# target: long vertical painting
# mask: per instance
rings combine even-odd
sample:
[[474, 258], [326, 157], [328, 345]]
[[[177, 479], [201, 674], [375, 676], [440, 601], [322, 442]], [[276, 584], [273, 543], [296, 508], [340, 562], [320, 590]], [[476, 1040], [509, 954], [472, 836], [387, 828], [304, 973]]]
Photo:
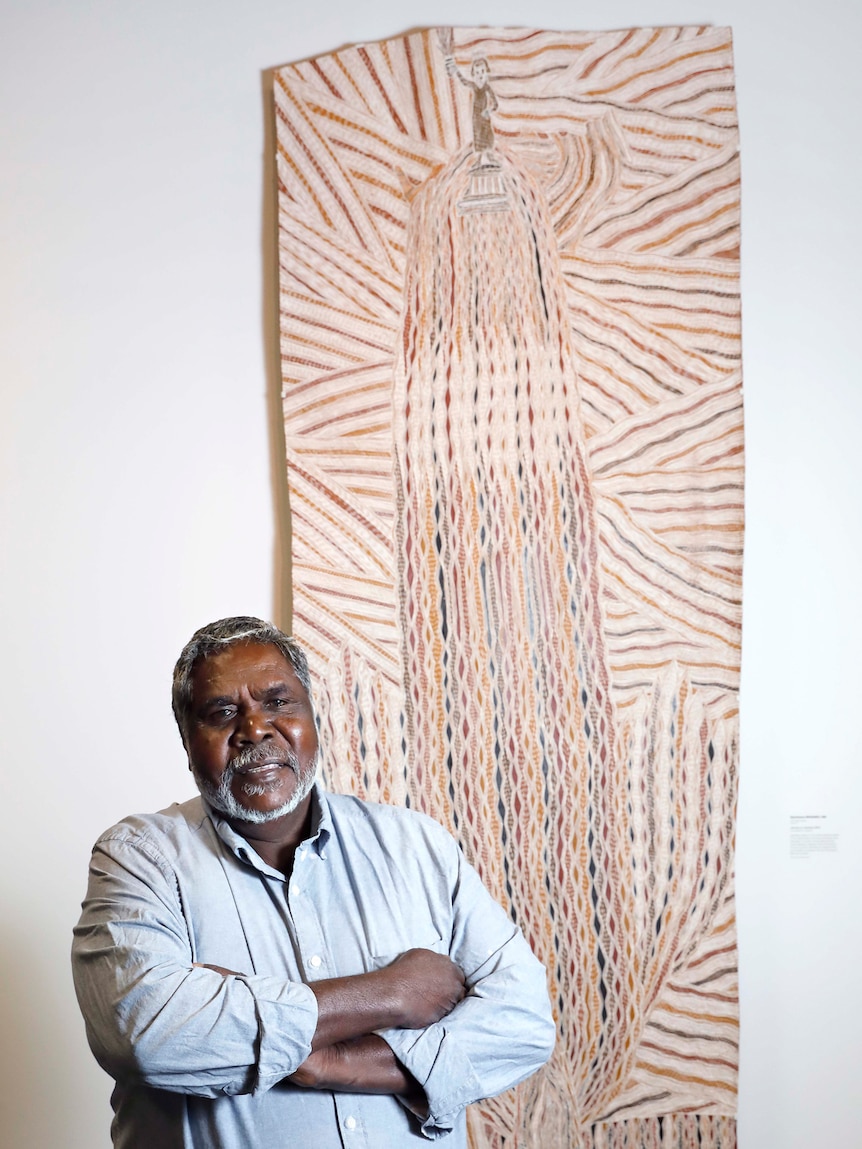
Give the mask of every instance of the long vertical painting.
[[294, 629], [310, 649], [329, 786], [426, 810], [448, 827], [546, 966], [560, 1037], [550, 1065], [518, 1089], [471, 1107], [468, 1128], [473, 1149], [735, 1146], [738, 1033], [736, 944], [733, 889], [743, 521], [743, 456], [738, 277], [739, 173], [731, 39], [727, 28], [684, 27], [581, 34], [507, 29], [433, 29], [341, 50], [276, 72], [283, 396], [293, 544]]

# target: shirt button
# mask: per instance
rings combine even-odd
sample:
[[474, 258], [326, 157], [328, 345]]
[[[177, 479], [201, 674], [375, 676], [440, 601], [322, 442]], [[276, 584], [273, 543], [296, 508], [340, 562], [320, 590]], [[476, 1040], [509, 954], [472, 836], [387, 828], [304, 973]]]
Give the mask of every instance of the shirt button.
[[291, 896], [296, 897], [300, 894], [300, 888], [298, 884], [294, 883], [290, 888], [290, 892]]
[[357, 1124], [356, 1118], [352, 1116], [348, 1116], [345, 1120], [345, 1128], [351, 1131], [355, 1129]]
[[316, 969], [320, 967], [322, 963], [322, 958], [318, 955], [314, 955], [309, 959], [309, 963], [312, 968]]

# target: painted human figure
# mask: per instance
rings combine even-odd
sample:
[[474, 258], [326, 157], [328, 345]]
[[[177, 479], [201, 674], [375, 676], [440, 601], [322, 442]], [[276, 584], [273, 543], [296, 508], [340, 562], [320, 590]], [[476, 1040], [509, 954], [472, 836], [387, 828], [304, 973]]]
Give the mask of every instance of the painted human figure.
[[498, 101], [489, 82], [489, 65], [486, 57], [477, 57], [472, 64], [470, 77], [466, 76], [457, 66], [453, 56], [446, 58], [446, 69], [448, 74], [458, 78], [461, 83], [473, 92], [472, 122], [474, 149], [479, 155], [480, 162], [491, 163], [495, 139], [490, 113], [498, 108]]

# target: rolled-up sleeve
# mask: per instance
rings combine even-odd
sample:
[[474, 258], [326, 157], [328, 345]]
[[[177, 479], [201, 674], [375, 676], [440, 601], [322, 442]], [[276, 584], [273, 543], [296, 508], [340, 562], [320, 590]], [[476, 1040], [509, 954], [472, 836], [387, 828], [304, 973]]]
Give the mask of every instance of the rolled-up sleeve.
[[545, 971], [516, 927], [487, 891], [453, 842], [449, 854], [453, 872], [453, 932], [449, 954], [467, 975], [468, 994], [442, 1021], [423, 1030], [386, 1029], [381, 1033], [398, 1059], [425, 1090], [430, 1112], [422, 1127], [426, 1138], [433, 1139], [450, 1133], [463, 1109], [475, 1101], [498, 1094], [525, 1079], [547, 1061], [553, 1050], [556, 1031], [549, 1003]]
[[131, 1079], [161, 1089], [205, 1097], [263, 1092], [294, 1071], [308, 1056], [317, 1021], [317, 1002], [310, 988], [300, 982], [243, 973], [228, 977], [209, 969], [195, 967], [192, 947], [175, 874], [147, 840], [119, 838], [101, 840], [93, 851], [87, 896], [74, 935], [72, 958], [75, 984], [92, 1051], [103, 1068], [118, 1080]]

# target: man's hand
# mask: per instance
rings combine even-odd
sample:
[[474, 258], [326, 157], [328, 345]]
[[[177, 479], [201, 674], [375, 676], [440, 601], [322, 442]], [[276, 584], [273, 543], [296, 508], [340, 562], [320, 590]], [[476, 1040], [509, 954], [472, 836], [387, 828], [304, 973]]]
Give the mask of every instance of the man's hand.
[[294, 1085], [309, 1089], [400, 1095], [415, 1114], [423, 1119], [427, 1116], [428, 1106], [424, 1092], [415, 1080], [397, 1060], [389, 1045], [375, 1033], [363, 1037], [336, 1043], [313, 1052], [299, 1068], [285, 1080]]
[[377, 973], [387, 978], [389, 991], [398, 1005], [399, 1015], [393, 1023], [393, 1027], [411, 1029], [424, 1028], [438, 1021], [449, 1013], [466, 995], [465, 981], [462, 970], [445, 955], [425, 949], [411, 949]]
[[232, 976], [243, 976], [236, 971], [229, 970], [220, 966], [207, 963], [196, 963], [192, 963], [195, 968], [206, 968], [218, 973], [225, 977]]
[[382, 1038], [372, 1034], [322, 1048], [312, 1053], [296, 1071], [286, 1079], [295, 1085], [310, 1089], [328, 1089], [349, 1092], [357, 1091], [394, 1093], [407, 1089], [407, 1076]]
[[445, 1017], [462, 999], [466, 992], [463, 972], [445, 955], [423, 949], [408, 950], [387, 967], [366, 974], [322, 980], [310, 983], [318, 1004], [318, 1022], [312, 1045], [314, 1050], [387, 1028], [423, 1028]]

